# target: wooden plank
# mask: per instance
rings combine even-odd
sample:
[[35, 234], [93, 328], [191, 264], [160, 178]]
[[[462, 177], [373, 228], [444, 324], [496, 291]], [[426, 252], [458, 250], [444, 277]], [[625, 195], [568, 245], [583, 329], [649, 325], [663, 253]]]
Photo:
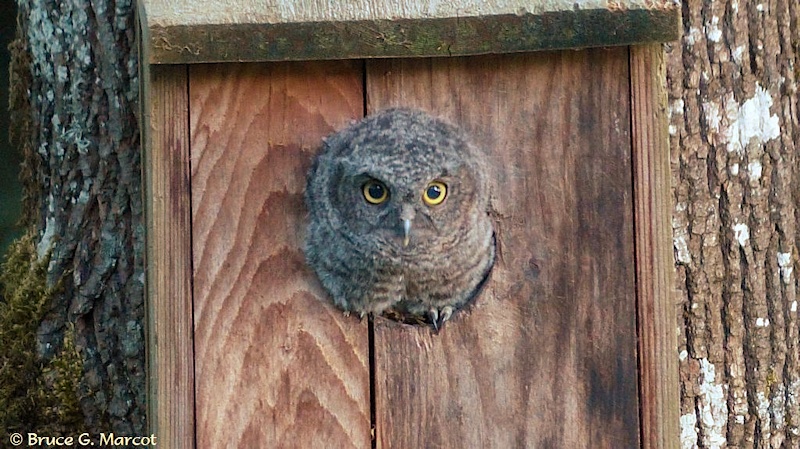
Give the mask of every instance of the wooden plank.
[[352, 60], [332, 63], [292, 63], [249, 65], [197, 65], [190, 69], [191, 139], [196, 359], [197, 447], [370, 447], [368, 323], [346, 317], [329, 302], [305, 261], [301, 249], [305, 224], [303, 194], [307, 169], [324, 136], [363, 115], [363, 64]]
[[643, 433], [643, 448], [678, 448], [680, 435], [679, 420], [680, 408], [678, 387], [677, 305], [673, 297], [673, 260], [670, 216], [672, 208], [671, 198], [667, 110], [666, 73], [663, 51], [660, 45], [631, 47], [631, 87], [633, 132], [634, 188], [638, 314]]
[[395, 105], [421, 107], [461, 125], [491, 155], [493, 190], [499, 257], [489, 283], [473, 309], [456, 317], [438, 336], [428, 330], [376, 318], [374, 331], [375, 353], [376, 427], [379, 447], [499, 447], [631, 448], [639, 446], [639, 406], [637, 386], [636, 327], [628, 49], [462, 58], [373, 61], [368, 62], [368, 111]]
[[672, 0], [552, 0], [548, 1], [520, 0], [489, 2], [478, 0], [461, 0], [445, 2], [410, 2], [394, 0], [308, 0], [304, 2], [235, 0], [197, 2], [190, 0], [143, 0], [145, 21], [150, 33], [146, 43], [150, 52], [150, 63], [189, 63], [204, 62], [302, 60], [420, 56], [447, 56], [619, 45], [675, 40], [679, 35], [679, 2]]
[[148, 360], [148, 424], [152, 433], [158, 436], [159, 447], [176, 448], [194, 448], [194, 391], [191, 277], [191, 258], [188, 107], [186, 66], [165, 66], [161, 67], [145, 67], [143, 79], [143, 118], [141, 127], [144, 139], [143, 177], [145, 186], [147, 237], [146, 256]]

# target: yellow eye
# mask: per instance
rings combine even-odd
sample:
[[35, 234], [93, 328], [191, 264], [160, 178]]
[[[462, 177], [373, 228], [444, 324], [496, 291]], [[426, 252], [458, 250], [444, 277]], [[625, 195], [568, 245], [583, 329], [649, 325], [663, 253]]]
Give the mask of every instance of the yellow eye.
[[388, 189], [380, 182], [376, 180], [370, 180], [365, 183], [362, 188], [363, 193], [364, 197], [369, 203], [374, 204], [380, 204], [384, 202], [388, 199]]
[[439, 181], [432, 181], [426, 188], [423, 194], [423, 199], [426, 204], [430, 206], [434, 206], [439, 204], [443, 202], [447, 194], [447, 186], [443, 182]]

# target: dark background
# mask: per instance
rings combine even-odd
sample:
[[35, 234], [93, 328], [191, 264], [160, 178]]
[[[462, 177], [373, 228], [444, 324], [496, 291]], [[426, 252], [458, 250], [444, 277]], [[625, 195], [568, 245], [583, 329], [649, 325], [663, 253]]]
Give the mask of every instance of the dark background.
[[18, 149], [10, 147], [8, 135], [9, 117], [10, 111], [8, 111], [9, 87], [9, 55], [8, 46], [15, 36], [16, 18], [16, 3], [12, 0], [0, 0], [0, 254], [5, 254], [7, 248], [11, 241], [20, 234], [20, 229], [17, 225], [20, 216], [22, 188], [18, 177], [20, 169], [21, 157]]

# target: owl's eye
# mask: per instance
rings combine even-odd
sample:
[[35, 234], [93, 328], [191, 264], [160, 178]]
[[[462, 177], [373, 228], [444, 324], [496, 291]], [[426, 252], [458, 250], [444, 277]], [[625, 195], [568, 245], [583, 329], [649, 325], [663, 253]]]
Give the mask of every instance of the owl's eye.
[[426, 204], [430, 206], [434, 206], [439, 204], [443, 202], [447, 194], [447, 185], [440, 181], [432, 181], [426, 188], [423, 194], [423, 199]]
[[364, 197], [369, 203], [374, 204], [380, 204], [386, 201], [388, 197], [388, 189], [380, 182], [376, 180], [370, 180], [365, 183], [362, 188], [363, 193]]

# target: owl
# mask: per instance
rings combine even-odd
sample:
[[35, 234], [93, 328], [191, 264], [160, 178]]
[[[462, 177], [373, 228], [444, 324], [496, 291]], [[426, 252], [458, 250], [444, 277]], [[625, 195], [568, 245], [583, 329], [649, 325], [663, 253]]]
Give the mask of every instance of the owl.
[[305, 197], [309, 218], [304, 249], [306, 259], [335, 304], [347, 313], [382, 315], [405, 322], [430, 324], [437, 330], [458, 310], [474, 298], [489, 276], [495, 257], [495, 237], [489, 213], [489, 195], [486, 180], [484, 155], [454, 126], [418, 110], [395, 108], [372, 115], [326, 138], [308, 174]]

